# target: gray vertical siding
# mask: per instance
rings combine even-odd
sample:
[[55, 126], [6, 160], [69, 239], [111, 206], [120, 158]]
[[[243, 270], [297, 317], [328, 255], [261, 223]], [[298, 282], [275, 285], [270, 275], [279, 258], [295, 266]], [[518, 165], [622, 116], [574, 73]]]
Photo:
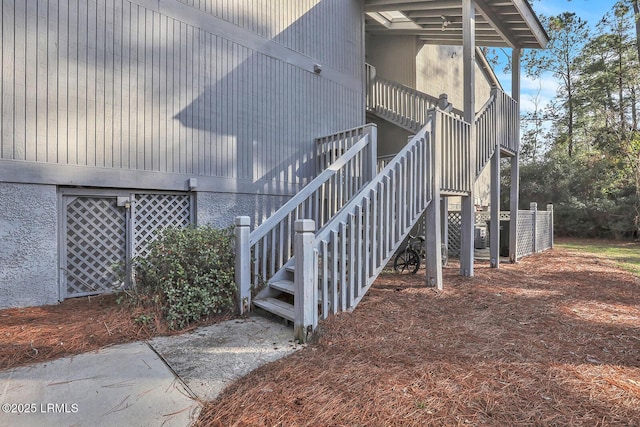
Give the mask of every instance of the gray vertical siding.
[[[361, 78], [364, 60], [361, 1], [351, 0], [267, 0], [257, 1], [215, 0], [190, 1], [166, 0], [6, 0], [0, 3], [2, 16], [1, 47], [1, 80], [0, 159], [7, 160], [241, 179], [246, 181], [300, 183], [314, 172], [308, 159], [315, 137], [363, 123], [364, 112]], [[311, 64], [318, 62], [324, 67], [320, 75], [313, 74]], [[227, 31], [230, 22], [239, 30]]]
[[281, 0], [277, 1], [263, 0], [177, 0], [203, 12], [225, 20], [268, 39], [273, 40], [291, 49], [317, 59], [325, 65], [359, 78], [362, 71], [362, 27], [353, 24], [363, 17], [359, 0]]

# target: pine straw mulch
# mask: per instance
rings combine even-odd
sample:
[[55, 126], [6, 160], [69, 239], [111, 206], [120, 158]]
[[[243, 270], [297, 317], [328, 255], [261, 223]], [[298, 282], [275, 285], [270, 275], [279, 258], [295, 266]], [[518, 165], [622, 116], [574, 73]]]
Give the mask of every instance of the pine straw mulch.
[[158, 321], [159, 315], [152, 310], [117, 304], [117, 295], [107, 295], [69, 299], [57, 305], [0, 310], [0, 370], [37, 363], [99, 349], [106, 346], [148, 339], [154, 336], [178, 334], [193, 330], [198, 327], [233, 318], [231, 314], [217, 315], [191, 325], [187, 328], [179, 331], [171, 331], [165, 323]]
[[475, 278], [460, 278], [454, 265], [445, 270], [445, 290], [440, 292], [424, 287], [424, 270], [413, 275], [382, 274], [354, 312], [335, 316], [321, 323], [321, 333], [314, 343], [288, 357], [265, 366], [229, 386], [218, 399], [205, 405], [198, 421], [199, 426], [470, 426], [478, 425], [585, 426], [640, 426], [640, 278], [616, 268], [609, 260], [557, 249], [526, 258], [516, 265], [503, 264], [500, 270], [491, 269], [485, 264], [476, 264]]

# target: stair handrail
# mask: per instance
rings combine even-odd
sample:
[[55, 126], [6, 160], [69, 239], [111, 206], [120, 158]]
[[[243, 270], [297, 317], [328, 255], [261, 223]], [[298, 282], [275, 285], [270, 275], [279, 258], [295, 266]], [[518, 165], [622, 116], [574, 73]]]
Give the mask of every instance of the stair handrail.
[[295, 220], [302, 218], [314, 219], [320, 228], [376, 175], [376, 125], [368, 125], [359, 140], [338, 159], [331, 164], [265, 221], [253, 230], [248, 237], [248, 245], [253, 255], [253, 270], [251, 274], [251, 282], [256, 288], [286, 264], [293, 254], [293, 228]]
[[341, 131], [315, 139], [316, 149], [316, 174], [318, 174], [334, 162], [348, 150], [365, 134], [369, 133], [373, 123]]
[[[433, 161], [437, 152], [435, 148], [434, 128], [437, 114], [435, 109], [428, 113], [426, 124], [392, 160], [328, 223], [316, 233], [313, 245], [315, 256], [315, 286], [319, 285], [319, 299], [322, 303], [321, 317], [326, 318], [329, 314], [354, 308], [359, 302], [393, 254], [395, 248], [403, 241], [432, 199], [434, 192], [433, 172], [437, 170]], [[339, 276], [329, 282], [330, 271]], [[386, 186], [393, 186], [393, 190], [382, 192]], [[346, 260], [351, 262], [347, 268]]]

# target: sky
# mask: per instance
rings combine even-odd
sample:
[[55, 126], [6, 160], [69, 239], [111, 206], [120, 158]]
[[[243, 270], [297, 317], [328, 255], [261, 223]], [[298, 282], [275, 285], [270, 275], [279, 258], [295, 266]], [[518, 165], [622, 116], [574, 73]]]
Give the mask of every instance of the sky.
[[[617, 0], [538, 0], [533, 3], [533, 8], [537, 14], [549, 16], [557, 15], [565, 11], [574, 12], [581, 18], [587, 21], [590, 27], [594, 27], [607, 11], [611, 10]], [[539, 102], [539, 108], [550, 101], [555, 96], [557, 87], [556, 79], [550, 75], [543, 75], [541, 78], [534, 80], [528, 77], [523, 71], [521, 74], [521, 111], [533, 111], [534, 107], [534, 100], [537, 94]], [[496, 73], [504, 88], [509, 94], [511, 87], [511, 74], [503, 74], [501, 65], [496, 68]]]

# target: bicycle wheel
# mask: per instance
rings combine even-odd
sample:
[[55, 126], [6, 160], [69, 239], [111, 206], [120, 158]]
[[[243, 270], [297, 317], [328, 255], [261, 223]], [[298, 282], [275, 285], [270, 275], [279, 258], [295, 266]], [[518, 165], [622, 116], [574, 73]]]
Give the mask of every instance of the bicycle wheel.
[[398, 273], [409, 273], [414, 274], [418, 271], [420, 264], [420, 257], [418, 253], [414, 250], [410, 248], [406, 248], [406, 249], [398, 253], [394, 261], [394, 270]]

